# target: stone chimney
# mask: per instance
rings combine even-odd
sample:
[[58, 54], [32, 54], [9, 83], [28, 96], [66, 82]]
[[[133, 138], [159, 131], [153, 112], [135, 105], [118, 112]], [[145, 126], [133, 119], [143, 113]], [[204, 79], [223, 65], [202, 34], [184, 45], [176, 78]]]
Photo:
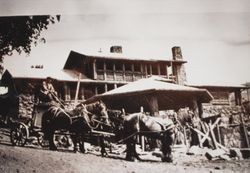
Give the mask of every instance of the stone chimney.
[[112, 53], [122, 53], [122, 46], [111, 46], [110, 51]]
[[172, 50], [173, 60], [182, 60], [183, 59], [182, 55], [181, 48], [177, 46], [173, 47]]
[[[176, 83], [182, 85], [183, 85], [187, 82], [186, 73], [184, 65], [185, 62], [181, 62], [179, 63], [173, 63], [172, 70], [173, 70], [173, 74], [176, 78]], [[181, 53], [181, 48], [177, 46], [176, 46], [172, 48], [172, 51], [173, 61], [183, 61], [182, 52]]]

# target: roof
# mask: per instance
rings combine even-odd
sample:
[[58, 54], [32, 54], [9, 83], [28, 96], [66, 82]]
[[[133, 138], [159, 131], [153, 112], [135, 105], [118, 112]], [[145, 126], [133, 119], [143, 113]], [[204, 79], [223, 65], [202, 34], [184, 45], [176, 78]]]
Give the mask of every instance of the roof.
[[[14, 79], [20, 78], [31, 79], [46, 79], [47, 77], [51, 77], [57, 80], [62, 81], [70, 81], [75, 82], [73, 81], [78, 81], [78, 74], [76, 71], [72, 70], [50, 70], [46, 69], [28, 68], [24, 68], [26, 69], [18, 70], [13, 70], [15, 69], [9, 70]], [[82, 75], [82, 79], [85, 78], [87, 79], [87, 77], [83, 76]]]
[[93, 102], [98, 100], [102, 100], [111, 107], [112, 105], [116, 108], [121, 108], [121, 106], [125, 107], [128, 109], [133, 109], [134, 106], [139, 110], [138, 106], [143, 105], [147, 107], [150, 97], [154, 96], [158, 98], [159, 109], [172, 109], [177, 107], [188, 106], [195, 98], [201, 102], [206, 103], [210, 102], [213, 98], [211, 94], [205, 89], [202, 89], [169, 83], [169, 80], [156, 76], [148, 78], [139, 80], [125, 85], [115, 89], [99, 95], [94, 96], [84, 102], [87, 103]]
[[172, 60], [164, 58], [158, 58], [152, 57], [154, 58], [146, 57], [136, 57], [126, 56], [125, 54], [121, 53], [102, 53], [104, 52], [98, 53], [89, 53], [91, 54], [85, 53], [81, 53], [73, 51], [71, 51], [67, 60], [65, 64], [64, 68], [68, 68], [69, 64], [71, 64], [73, 60], [70, 59], [72, 58], [76, 60], [77, 59], [80, 63], [81, 59], [80, 61], [81, 58], [100, 59], [104, 59], [115, 60], [121, 61], [119, 60], [128, 61], [153, 62], [165, 62], [169, 64], [170, 66], [170, 63], [185, 63], [188, 61], [178, 60]]
[[225, 85], [190, 85], [188, 86], [199, 88], [214, 89], [227, 90], [232, 91], [237, 90], [246, 89], [250, 88], [250, 87], [245, 86], [241, 85], [227, 85], [223, 84]]

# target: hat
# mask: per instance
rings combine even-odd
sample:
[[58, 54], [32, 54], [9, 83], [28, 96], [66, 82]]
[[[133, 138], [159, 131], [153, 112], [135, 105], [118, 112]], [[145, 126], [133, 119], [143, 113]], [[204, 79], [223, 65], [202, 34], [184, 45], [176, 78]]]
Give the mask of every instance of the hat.
[[52, 80], [52, 78], [50, 77], [45, 78], [48, 80]]

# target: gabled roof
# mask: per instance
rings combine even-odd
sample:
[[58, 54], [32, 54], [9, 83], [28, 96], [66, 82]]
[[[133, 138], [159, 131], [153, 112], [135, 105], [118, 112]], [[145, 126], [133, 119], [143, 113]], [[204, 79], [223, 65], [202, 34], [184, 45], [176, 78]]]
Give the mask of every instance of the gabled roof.
[[169, 83], [169, 81], [163, 78], [156, 76], [152, 76], [154, 77], [139, 80], [125, 85], [115, 89], [99, 95], [94, 96], [91, 98], [85, 101], [85, 103], [93, 102], [99, 100], [103, 100], [106, 104], [114, 106], [114, 105], [118, 105], [119, 110], [121, 106], [128, 108], [126, 109], [131, 109], [137, 105], [137, 107], [141, 107], [139, 104], [147, 106], [149, 98], [146, 96], [153, 96], [157, 97], [160, 110], [161, 109], [166, 109], [175, 108], [179, 106], [187, 106], [192, 104], [193, 98], [197, 100], [204, 103], [210, 102], [213, 98], [211, 94], [205, 89], [202, 89]]
[[165, 58], [155, 58], [139, 57], [135, 57], [127, 56], [123, 54], [119, 53], [90, 53], [92, 54], [85, 53], [81, 53], [73, 51], [71, 51], [65, 64], [64, 69], [69, 69], [73, 63], [75, 68], [75, 66], [79, 65], [82, 61], [82, 58], [95, 59], [113, 60], [122, 61], [120, 60], [127, 61], [131, 61], [150, 62], [164, 62], [170, 65], [172, 63], [185, 63], [188, 61], [178, 60], [169, 60]]

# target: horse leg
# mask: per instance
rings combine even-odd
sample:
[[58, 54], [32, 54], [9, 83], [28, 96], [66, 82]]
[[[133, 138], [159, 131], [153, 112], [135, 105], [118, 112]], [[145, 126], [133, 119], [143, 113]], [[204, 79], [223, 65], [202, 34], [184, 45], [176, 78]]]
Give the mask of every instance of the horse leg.
[[126, 145], [127, 145], [126, 154], [126, 160], [131, 161], [135, 161], [135, 158], [139, 160], [141, 160], [141, 159], [136, 151], [136, 148], [135, 139], [136, 141], [135, 137], [131, 137], [133, 138], [128, 139]]
[[163, 153], [162, 160], [164, 162], [171, 162], [173, 161], [172, 150], [171, 146], [173, 143], [174, 137], [172, 133], [168, 132], [164, 134], [162, 140], [162, 155]]
[[73, 148], [74, 152], [78, 152], [79, 151], [78, 142], [78, 134], [71, 134], [71, 138], [73, 143], [73, 146], [74, 150]]
[[105, 144], [104, 137], [102, 136], [100, 136], [99, 139], [100, 140], [101, 152], [102, 157], [104, 157], [108, 156], [108, 154], [105, 148]]
[[129, 161], [134, 161], [134, 158], [132, 153], [133, 149], [133, 143], [128, 141], [126, 144], [127, 149], [126, 150], [126, 160]]
[[85, 153], [86, 152], [84, 142], [84, 138], [83, 133], [80, 137], [79, 144], [79, 148], [82, 153]]
[[47, 134], [47, 135], [49, 142], [49, 149], [52, 150], [57, 150], [57, 148], [54, 141], [54, 135], [55, 131], [53, 129], [52, 131], [48, 131]]

